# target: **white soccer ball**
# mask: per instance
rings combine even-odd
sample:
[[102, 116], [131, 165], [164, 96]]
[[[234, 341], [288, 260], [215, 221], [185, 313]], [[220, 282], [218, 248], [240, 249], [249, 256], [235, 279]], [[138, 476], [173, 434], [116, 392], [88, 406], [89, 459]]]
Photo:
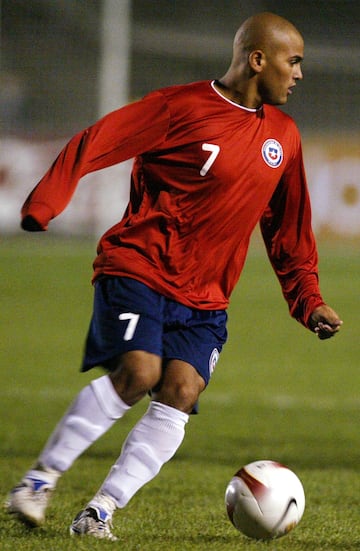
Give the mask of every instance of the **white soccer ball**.
[[225, 502], [228, 516], [235, 528], [250, 538], [262, 540], [278, 538], [287, 534], [298, 524], [302, 517], [305, 507], [305, 497], [302, 484], [297, 476], [289, 468], [276, 462], [268, 460], [256, 461], [245, 466], [236, 473], [228, 484], [225, 495]]

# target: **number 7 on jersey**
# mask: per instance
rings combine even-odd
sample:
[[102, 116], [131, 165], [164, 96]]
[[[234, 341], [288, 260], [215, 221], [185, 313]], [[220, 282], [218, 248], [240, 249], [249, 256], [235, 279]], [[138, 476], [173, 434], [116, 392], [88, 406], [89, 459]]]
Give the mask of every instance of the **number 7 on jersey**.
[[220, 149], [219, 145], [207, 143], [203, 143], [202, 146], [202, 150], [210, 152], [210, 154], [208, 158], [202, 167], [200, 171], [200, 176], [205, 176], [215, 161], [216, 157], [218, 156]]

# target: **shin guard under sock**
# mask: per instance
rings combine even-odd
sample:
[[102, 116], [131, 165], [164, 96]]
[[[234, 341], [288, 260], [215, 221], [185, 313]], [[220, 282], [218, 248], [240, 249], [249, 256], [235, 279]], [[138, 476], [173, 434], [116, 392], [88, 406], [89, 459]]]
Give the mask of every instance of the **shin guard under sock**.
[[[158, 402], [151, 402], [146, 413], [129, 434], [122, 448], [122, 453], [100, 489], [98, 494], [104, 494], [113, 497], [118, 507], [124, 507], [138, 489], [156, 476], [163, 464], [169, 460], [176, 452], [183, 440], [185, 432], [185, 426], [190, 416], [176, 409]], [[96, 495], [92, 502], [96, 503]]]
[[108, 376], [108, 374], [93, 381], [81, 391], [52, 434], [38, 460], [38, 464], [63, 472], [70, 467], [78, 456], [82, 453], [114, 424], [117, 419], [121, 418], [130, 407], [118, 396]]

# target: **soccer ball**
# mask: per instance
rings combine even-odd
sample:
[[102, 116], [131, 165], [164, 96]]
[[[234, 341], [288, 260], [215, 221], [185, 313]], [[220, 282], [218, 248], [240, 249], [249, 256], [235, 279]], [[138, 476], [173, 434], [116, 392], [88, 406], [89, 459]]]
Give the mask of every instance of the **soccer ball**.
[[233, 477], [227, 487], [225, 495], [225, 502], [228, 516], [235, 528], [250, 538], [262, 540], [278, 538], [290, 532], [301, 520], [305, 507], [305, 497], [302, 484], [297, 476], [287, 467], [279, 463], [268, 460], [264, 460], [251, 463], [241, 468]]

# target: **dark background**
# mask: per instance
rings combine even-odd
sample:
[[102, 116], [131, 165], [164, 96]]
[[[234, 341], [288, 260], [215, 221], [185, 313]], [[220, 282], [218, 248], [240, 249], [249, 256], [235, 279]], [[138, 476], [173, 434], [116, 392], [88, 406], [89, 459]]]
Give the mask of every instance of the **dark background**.
[[[305, 38], [304, 80], [285, 108], [295, 118], [302, 132], [347, 133], [358, 130], [360, 97], [360, 44], [359, 40], [360, 18], [360, 0], [249, 1], [219, 0], [132, 0], [131, 5], [131, 19], [128, 92], [129, 100], [135, 99], [155, 88], [172, 84], [222, 76], [230, 61], [233, 36], [241, 22], [251, 14], [261, 11], [272, 11], [289, 19], [296, 25]], [[70, 135], [97, 119], [99, 114], [99, 78], [101, 59], [101, 23], [103, 8], [103, 0], [0, 0], [1, 12], [1, 46], [0, 111], [2, 132], [8, 135], [47, 137]], [[118, 0], [119, 9], [124, 0]]]

